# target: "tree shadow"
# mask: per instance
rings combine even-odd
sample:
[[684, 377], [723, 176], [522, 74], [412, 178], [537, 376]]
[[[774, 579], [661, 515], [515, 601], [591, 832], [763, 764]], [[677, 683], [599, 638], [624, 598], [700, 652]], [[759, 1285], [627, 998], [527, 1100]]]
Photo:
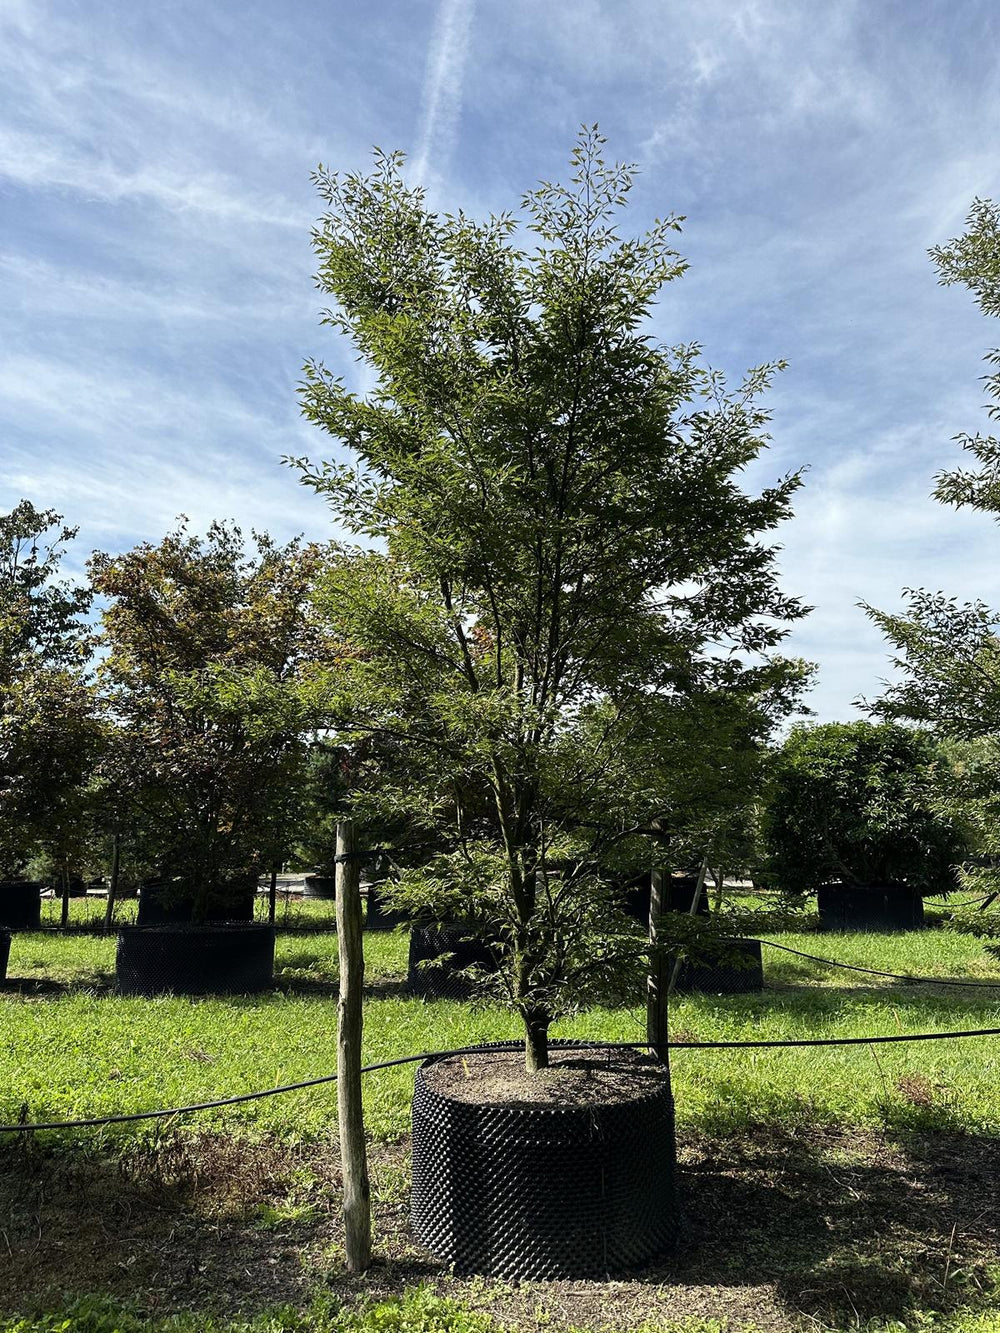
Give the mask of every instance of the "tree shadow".
[[[678, 1181], [684, 1221], [680, 1245], [666, 1260], [615, 1283], [614, 1302], [634, 1323], [686, 1317], [693, 1309], [791, 1329], [805, 1316], [840, 1326], [907, 1317], [915, 1310], [943, 1311], [989, 1297], [1000, 1253], [997, 1216], [998, 1171], [995, 1141], [954, 1134], [888, 1136], [851, 1131], [761, 1129], [735, 1138], [682, 1135]], [[32, 1141], [0, 1142], [0, 1208], [5, 1218], [0, 1257], [0, 1311], [56, 1309], [73, 1293], [137, 1300], [153, 1314], [183, 1309], [254, 1313], [286, 1301], [304, 1306], [318, 1281], [348, 1300], [362, 1288], [344, 1269], [338, 1155], [331, 1144], [280, 1144], [212, 1133], [176, 1132], [107, 1141], [58, 1140], [54, 1150]], [[362, 1283], [371, 1294], [391, 1295], [425, 1279], [509, 1322], [545, 1308], [556, 1322], [592, 1327], [609, 1322], [605, 1280], [483, 1286], [481, 1279], [457, 1279], [413, 1243], [408, 1226], [409, 1145], [373, 1144], [370, 1153], [377, 1261]]]
[[112, 974], [101, 972], [93, 972], [66, 981], [45, 977], [8, 977], [0, 985], [0, 994], [17, 995], [26, 998], [59, 998], [74, 993], [84, 992], [101, 996], [114, 994], [114, 978]]
[[780, 1131], [769, 1127], [732, 1141], [690, 1138], [682, 1154], [679, 1178], [686, 1221], [685, 1240], [676, 1255], [646, 1280], [725, 1285], [768, 1282], [789, 1309], [831, 1323], [859, 1324], [867, 1320], [902, 1318], [914, 1310], [946, 1310], [991, 1286], [990, 1274], [1000, 1256], [997, 1203], [1000, 1175], [995, 1141], [953, 1133], [890, 1136], [860, 1131]]

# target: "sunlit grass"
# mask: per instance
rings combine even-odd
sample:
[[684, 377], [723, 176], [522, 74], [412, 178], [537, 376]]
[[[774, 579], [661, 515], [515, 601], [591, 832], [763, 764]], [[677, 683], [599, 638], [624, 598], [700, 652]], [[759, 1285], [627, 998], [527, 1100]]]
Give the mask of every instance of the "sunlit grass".
[[[115, 943], [112, 937], [15, 935], [6, 993], [0, 995], [0, 1120], [47, 1120], [123, 1113], [217, 1098], [327, 1074], [336, 1064], [336, 941], [333, 935], [278, 936], [275, 990], [256, 997], [125, 999], [111, 993]], [[725, 1134], [758, 1123], [848, 1123], [906, 1128], [954, 1128], [1000, 1135], [1000, 1039], [989, 1038], [879, 1046], [768, 1051], [674, 1051], [672, 1065], [679, 1123]], [[758, 995], [677, 997], [672, 1004], [672, 1031], [676, 1040], [796, 1039], [1000, 1027], [1000, 990], [967, 990], [902, 983], [836, 970], [765, 948], [766, 991]], [[406, 933], [365, 934], [369, 995], [365, 1010], [365, 1056], [371, 1063], [411, 1053], [517, 1036], [517, 1021], [501, 1011], [442, 1001], [428, 1003], [399, 994], [406, 964]], [[891, 936], [780, 935], [775, 941], [808, 952], [893, 971], [1000, 982], [1000, 964], [976, 939], [939, 930]], [[334, 1084], [198, 1117], [288, 1138], [327, 1136], [335, 1123]], [[371, 1134], [385, 1139], [407, 1133], [413, 1069], [406, 1066], [368, 1076], [366, 1108]], [[644, 1038], [645, 1018], [638, 1008], [595, 1009], [560, 1024], [553, 1035], [636, 1041]]]

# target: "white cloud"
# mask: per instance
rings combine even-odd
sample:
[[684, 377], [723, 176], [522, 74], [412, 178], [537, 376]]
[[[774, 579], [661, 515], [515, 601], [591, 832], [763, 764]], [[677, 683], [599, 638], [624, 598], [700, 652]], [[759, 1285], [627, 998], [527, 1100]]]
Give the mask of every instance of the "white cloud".
[[457, 133], [461, 108], [467, 50], [474, 9], [474, 0], [440, 0], [438, 14], [427, 55], [427, 65], [422, 95], [420, 128], [412, 168], [414, 178], [421, 182], [441, 176], [446, 170]]
[[229, 224], [261, 224], [303, 231], [308, 225], [308, 218], [279, 196], [262, 200], [252, 197], [242, 197], [218, 174], [179, 171], [169, 168], [140, 166], [133, 170], [122, 170], [106, 158], [72, 148], [57, 137], [0, 129], [0, 177], [31, 189], [52, 188], [75, 191], [89, 200], [115, 204], [127, 200], [147, 200], [173, 212], [205, 212]]

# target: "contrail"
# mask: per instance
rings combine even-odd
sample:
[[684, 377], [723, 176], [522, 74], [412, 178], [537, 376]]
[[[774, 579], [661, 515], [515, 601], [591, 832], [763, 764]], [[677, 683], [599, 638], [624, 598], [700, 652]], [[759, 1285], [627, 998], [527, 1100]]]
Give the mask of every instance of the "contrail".
[[417, 148], [412, 165], [413, 178], [425, 182], [432, 157], [434, 162], [434, 174], [439, 174], [446, 163], [456, 138], [458, 117], [460, 113], [465, 60], [475, 0], [441, 0], [428, 51], [426, 71], [422, 93], [420, 129]]

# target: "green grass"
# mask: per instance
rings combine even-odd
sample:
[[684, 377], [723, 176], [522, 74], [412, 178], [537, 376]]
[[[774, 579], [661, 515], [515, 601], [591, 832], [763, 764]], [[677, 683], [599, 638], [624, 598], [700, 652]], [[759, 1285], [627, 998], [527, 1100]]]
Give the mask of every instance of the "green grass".
[[[298, 898], [278, 892], [276, 904], [276, 924], [280, 927], [334, 928], [335, 924], [335, 905], [332, 900]], [[106, 899], [95, 895], [69, 899], [68, 925], [74, 929], [97, 929], [103, 926], [106, 908]], [[41, 924], [43, 928], [60, 927], [62, 906], [61, 897], [42, 897], [41, 910]], [[135, 897], [117, 899], [114, 910], [114, 923], [118, 925], [134, 923], [139, 905]], [[266, 922], [268, 914], [268, 899], [258, 893], [255, 905], [255, 919]]]
[[35, 1318], [22, 1318], [3, 1325], [2, 1333], [492, 1333], [501, 1327], [484, 1314], [474, 1312], [454, 1301], [438, 1297], [424, 1287], [415, 1287], [399, 1299], [363, 1302], [359, 1307], [344, 1306], [330, 1299], [318, 1298], [307, 1311], [298, 1311], [288, 1307], [247, 1320], [218, 1319], [198, 1313], [147, 1318], [137, 1310], [99, 1298], [73, 1301], [63, 1312]]
[[[111, 994], [115, 940], [94, 936], [17, 935], [12, 950], [9, 977], [18, 984], [0, 995], [4, 1018], [0, 1049], [0, 1120], [45, 1120], [117, 1114], [218, 1098], [319, 1076], [335, 1069], [336, 940], [332, 935], [278, 935], [275, 991], [257, 997], [127, 999]], [[1000, 1136], [1000, 1040], [988, 1038], [873, 1047], [763, 1051], [674, 1052], [673, 1069], [679, 1124], [716, 1133], [738, 1132], [759, 1123], [850, 1123], [903, 1130], [950, 1128]], [[765, 949], [768, 988], [762, 995], [681, 997], [671, 1005], [675, 1039], [721, 1040], [854, 1036], [1000, 1026], [1000, 992], [911, 985], [839, 971]], [[428, 1004], [399, 994], [406, 958], [406, 932], [366, 935], [366, 964], [372, 990], [366, 1005], [365, 1058], [373, 1062], [419, 1051], [516, 1036], [518, 1024], [507, 1014], [444, 1001]], [[947, 978], [1000, 980], [1000, 963], [974, 938], [939, 930], [896, 936], [781, 935], [775, 941], [856, 964]], [[200, 1115], [197, 1119], [293, 1139], [329, 1135], [336, 1111], [332, 1085]], [[412, 1066], [369, 1075], [366, 1109], [373, 1136], [388, 1139], [407, 1133]], [[596, 1009], [560, 1024], [556, 1035], [634, 1041], [644, 1037], [644, 1017], [638, 1009]], [[111, 1133], [142, 1134], [141, 1123]]]
[[[248, 1319], [218, 1318], [200, 1313], [185, 1312], [159, 1317], [145, 1315], [138, 1309], [99, 1297], [72, 1300], [62, 1311], [35, 1317], [21, 1317], [3, 1323], [0, 1333], [503, 1333], [510, 1327], [456, 1300], [440, 1297], [424, 1286], [415, 1286], [396, 1299], [367, 1299], [355, 1306], [343, 1305], [329, 1297], [318, 1297], [306, 1311], [285, 1307]], [[873, 1322], [862, 1325], [866, 1333], [1000, 1333], [1000, 1309], [981, 1312], [919, 1317], [906, 1321]], [[727, 1319], [688, 1318], [669, 1322], [645, 1322], [632, 1328], [630, 1333], [730, 1333], [734, 1328]], [[740, 1322], [740, 1333], [755, 1333], [755, 1326]], [[818, 1332], [829, 1327], [811, 1320], [811, 1327]], [[547, 1321], [541, 1317], [532, 1326], [544, 1330]], [[582, 1328], [566, 1328], [563, 1333], [588, 1333]]]

